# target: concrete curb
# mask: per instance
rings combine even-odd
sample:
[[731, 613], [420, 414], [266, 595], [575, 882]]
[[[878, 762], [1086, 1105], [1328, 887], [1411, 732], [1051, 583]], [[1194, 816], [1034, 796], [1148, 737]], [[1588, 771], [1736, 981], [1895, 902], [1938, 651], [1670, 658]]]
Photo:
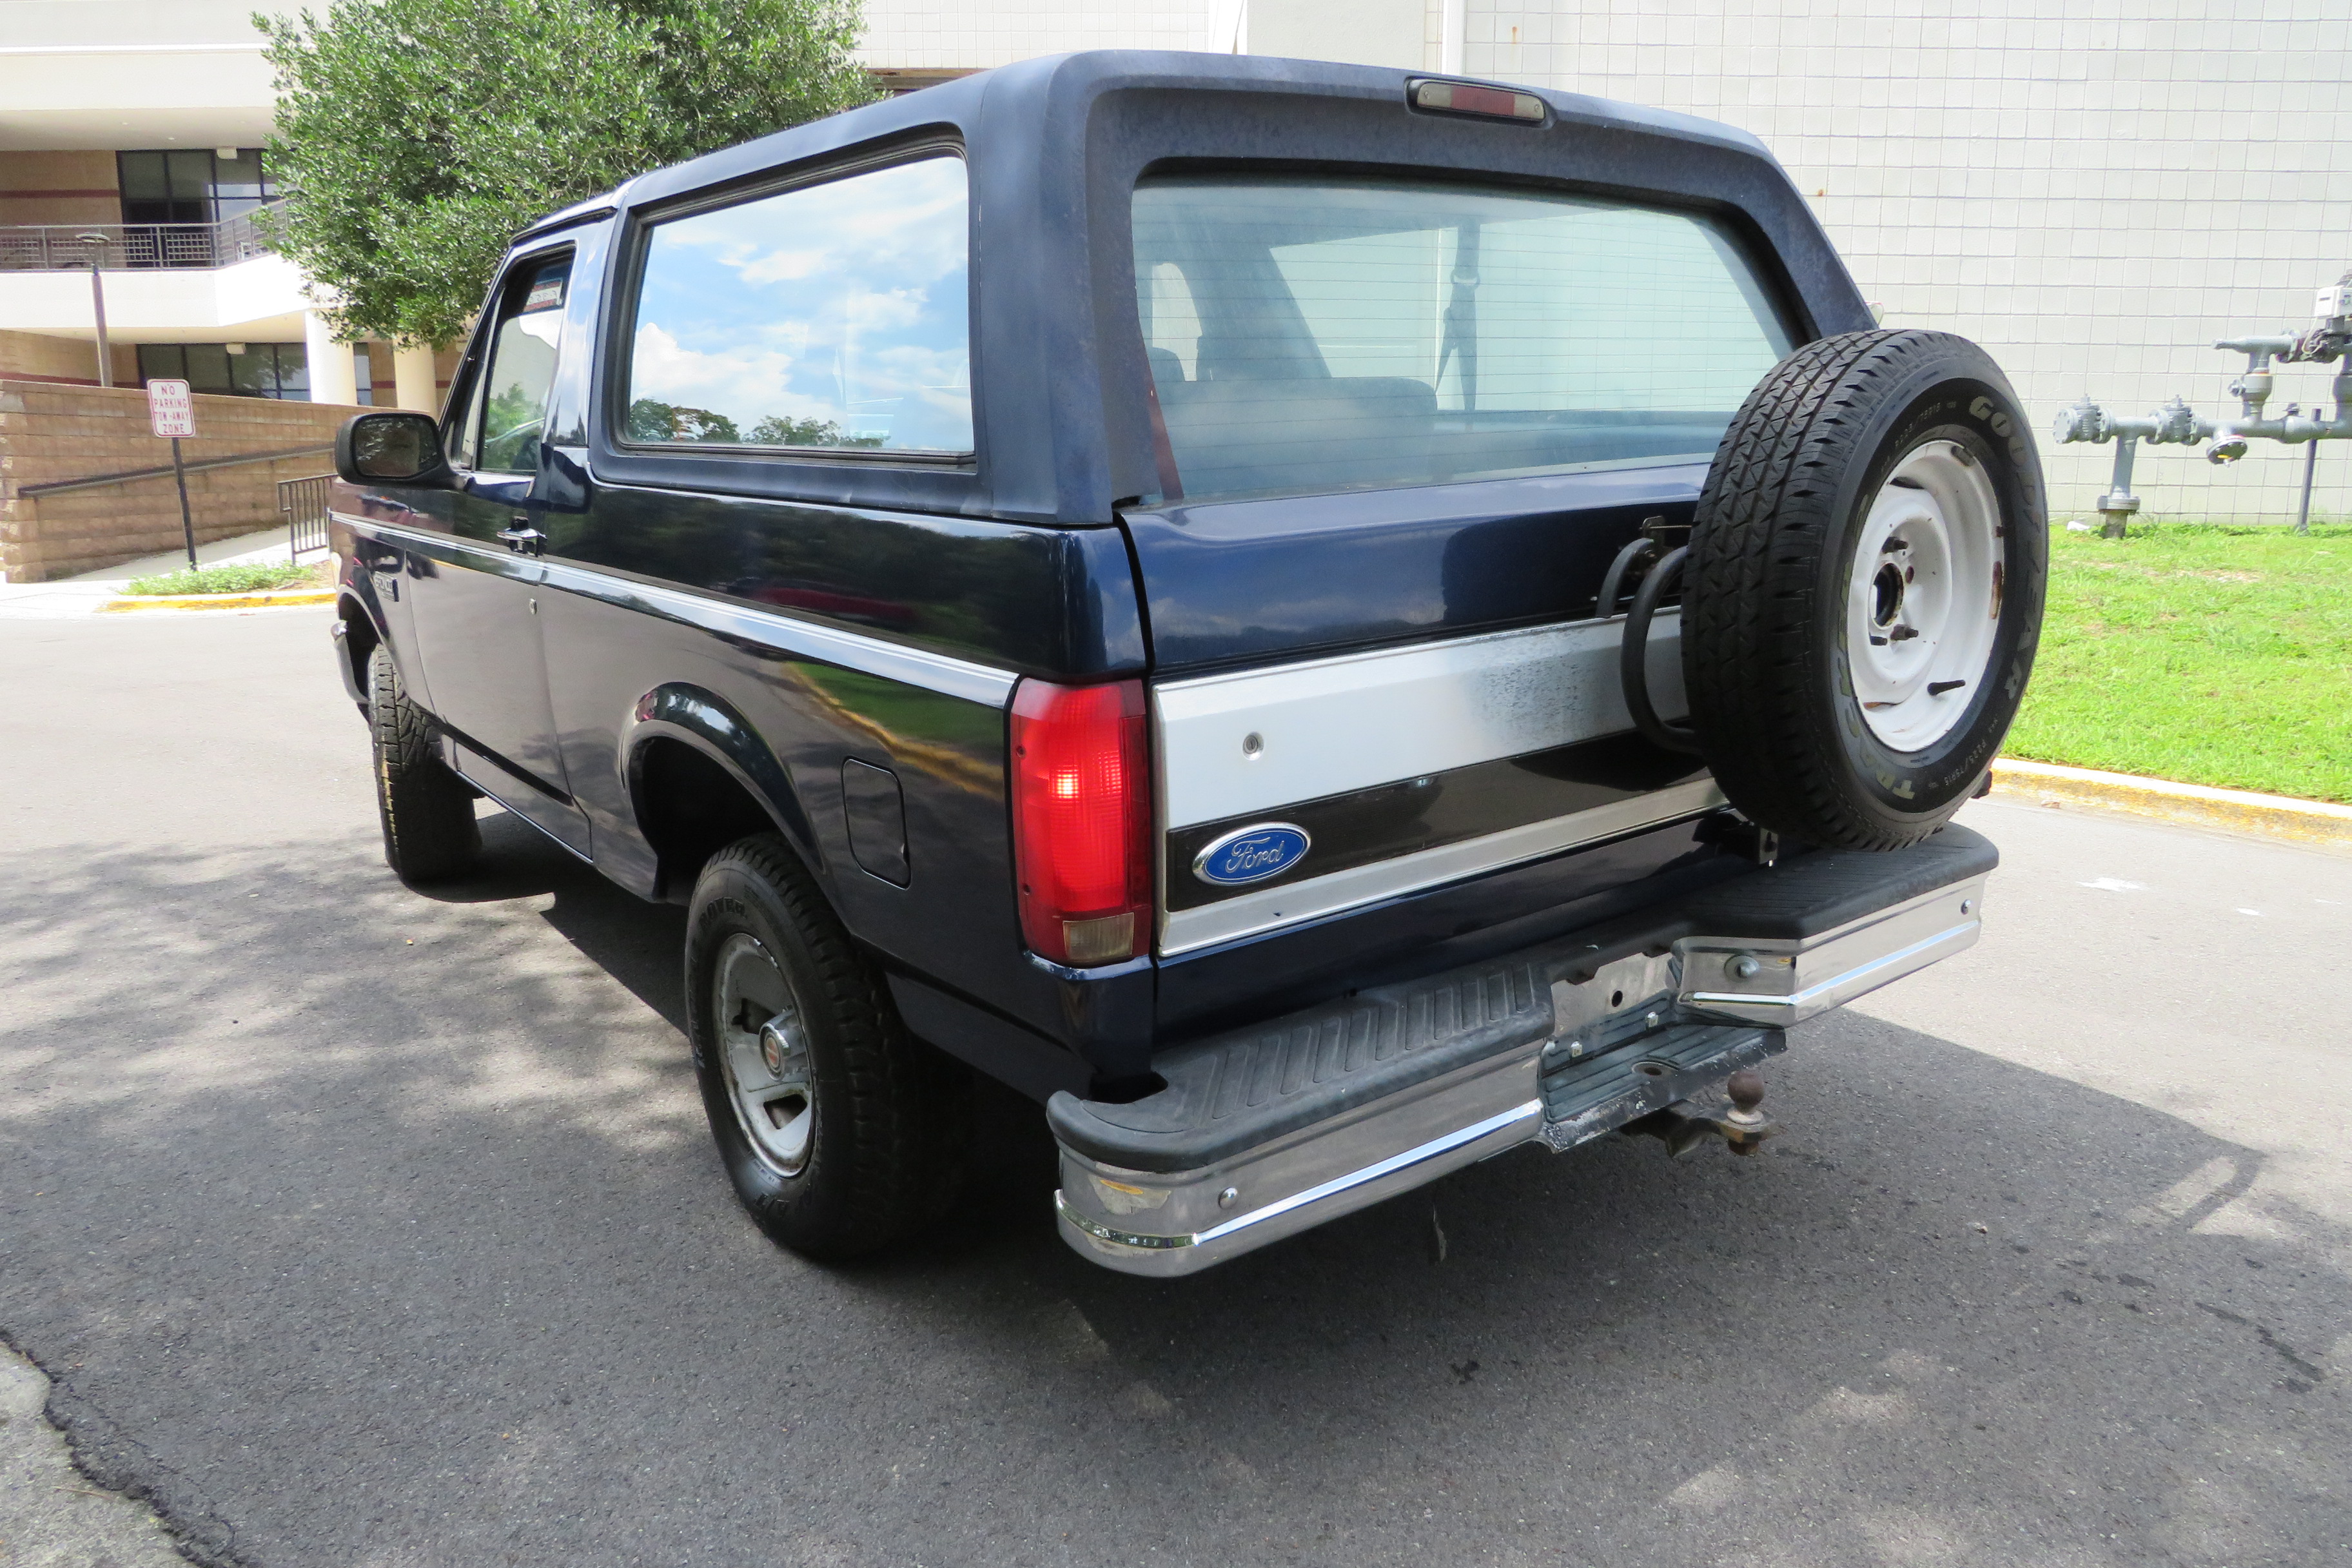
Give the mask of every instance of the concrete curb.
[[2051, 805], [2078, 805], [2127, 812], [2200, 827], [2258, 834], [2304, 844], [2352, 848], [2352, 806], [2004, 758], [1993, 766], [1995, 793]]
[[165, 595], [119, 597], [99, 606], [100, 613], [119, 613], [160, 609], [194, 610], [234, 609], [332, 604], [337, 596], [335, 589], [317, 590], [281, 590], [254, 593], [171, 596]]

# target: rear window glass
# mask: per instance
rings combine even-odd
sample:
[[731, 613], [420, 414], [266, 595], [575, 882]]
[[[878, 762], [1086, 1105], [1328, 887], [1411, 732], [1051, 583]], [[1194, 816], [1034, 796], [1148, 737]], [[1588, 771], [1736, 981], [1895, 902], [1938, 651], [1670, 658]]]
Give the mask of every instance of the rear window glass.
[[1139, 315], [1171, 454], [1186, 498], [1233, 497], [1403, 485], [1707, 459], [1747, 393], [1792, 345], [1787, 330], [1739, 251], [1712, 223], [1692, 215], [1575, 197], [1421, 182], [1230, 176], [1175, 176], [1141, 183], [1132, 208]]
[[648, 237], [631, 351], [624, 438], [639, 444], [964, 453], [973, 447], [969, 373], [967, 174], [961, 158], [939, 155], [656, 224]]

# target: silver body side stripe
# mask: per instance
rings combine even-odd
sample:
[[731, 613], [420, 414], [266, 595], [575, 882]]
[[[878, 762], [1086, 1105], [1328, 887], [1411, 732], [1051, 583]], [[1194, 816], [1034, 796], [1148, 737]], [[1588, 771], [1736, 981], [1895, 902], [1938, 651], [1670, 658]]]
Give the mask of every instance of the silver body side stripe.
[[[1591, 621], [1523, 629], [1162, 683], [1154, 689], [1165, 826], [1174, 828], [1279, 810], [1282, 806], [1630, 731], [1618, 673], [1622, 621]], [[1680, 669], [1678, 613], [1666, 613], [1654, 623], [1648, 654], [1651, 690], [1661, 715], [1677, 718], [1686, 710]]]
[[1250, 936], [1274, 929], [1493, 870], [1591, 842], [1694, 816], [1725, 805], [1725, 798], [1711, 778], [1700, 780], [1567, 816], [1163, 915], [1160, 951], [1166, 956]]
[[[784, 653], [814, 658], [1000, 709], [1006, 705], [1018, 677], [1015, 673], [772, 612], [680, 590], [652, 585], [554, 560], [534, 560], [546, 586], [687, 625]], [[500, 552], [436, 531], [408, 529], [336, 512], [335, 520], [394, 542], [498, 559]]]

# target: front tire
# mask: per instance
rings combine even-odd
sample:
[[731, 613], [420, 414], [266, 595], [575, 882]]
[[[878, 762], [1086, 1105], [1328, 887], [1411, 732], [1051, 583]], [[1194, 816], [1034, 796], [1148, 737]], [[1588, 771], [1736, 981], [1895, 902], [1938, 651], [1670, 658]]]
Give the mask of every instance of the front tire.
[[740, 1200], [769, 1237], [805, 1256], [829, 1262], [870, 1254], [901, 1239], [951, 1198], [959, 1168], [958, 1124], [952, 1114], [957, 1069], [904, 1030], [876, 966], [853, 943], [790, 847], [775, 834], [740, 840], [712, 858], [696, 881], [686, 943], [688, 1019], [697, 1075], [715, 1142]]
[[1980, 347], [1951, 334], [1903, 329], [1844, 334], [1807, 345], [1769, 372], [1734, 417], [1710, 469], [1696, 514], [1685, 583], [1681, 644], [1694, 731], [1706, 761], [1731, 803], [1759, 825], [1801, 842], [1880, 851], [1916, 843], [1942, 826], [1984, 779], [2017, 712], [2031, 670], [2042, 614], [2047, 544], [2042, 479], [2028, 426], [2002, 374]]
[[451, 879], [469, 870], [479, 857], [480, 837], [472, 789], [447, 769], [436, 752], [432, 717], [409, 699], [388, 648], [380, 645], [370, 654], [370, 719], [377, 799], [386, 864], [405, 884], [419, 885]]

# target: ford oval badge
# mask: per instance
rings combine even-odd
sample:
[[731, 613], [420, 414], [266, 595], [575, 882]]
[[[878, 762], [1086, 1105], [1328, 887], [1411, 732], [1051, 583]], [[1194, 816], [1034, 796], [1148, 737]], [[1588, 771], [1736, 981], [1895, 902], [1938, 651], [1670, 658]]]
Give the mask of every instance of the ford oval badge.
[[1199, 879], [1216, 886], [1234, 886], [1264, 880], [1291, 868], [1307, 853], [1312, 842], [1306, 830], [1289, 824], [1267, 823], [1255, 825], [1221, 836], [1203, 848], [1192, 861], [1192, 871]]

